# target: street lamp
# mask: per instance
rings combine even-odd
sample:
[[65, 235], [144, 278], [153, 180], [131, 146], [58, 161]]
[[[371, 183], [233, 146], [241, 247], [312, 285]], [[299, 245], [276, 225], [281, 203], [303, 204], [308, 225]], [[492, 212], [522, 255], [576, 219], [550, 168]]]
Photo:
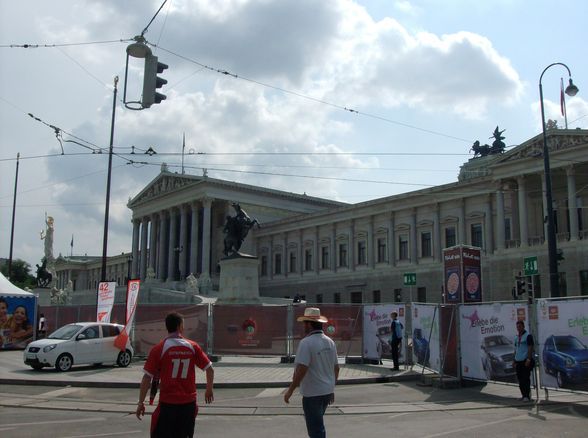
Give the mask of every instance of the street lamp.
[[539, 82], [540, 101], [542, 122], [543, 138], [543, 151], [547, 213], [547, 232], [550, 288], [552, 297], [560, 297], [557, 258], [557, 244], [556, 240], [552, 193], [552, 184], [549, 155], [549, 151], [547, 141], [545, 115], [543, 99], [542, 80], [544, 73], [551, 67], [558, 65], [565, 67], [568, 72], [569, 78], [569, 84], [564, 92], [570, 96], [575, 96], [579, 90], [572, 82], [570, 70], [567, 65], [558, 62], [548, 65], [541, 74]]

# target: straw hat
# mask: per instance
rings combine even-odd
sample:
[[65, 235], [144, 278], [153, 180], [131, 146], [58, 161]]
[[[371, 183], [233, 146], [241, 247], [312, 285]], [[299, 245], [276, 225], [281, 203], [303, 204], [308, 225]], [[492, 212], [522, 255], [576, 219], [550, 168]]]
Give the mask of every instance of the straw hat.
[[310, 321], [324, 323], [328, 322], [328, 318], [320, 314], [320, 309], [315, 307], [309, 307], [304, 310], [304, 315], [297, 318], [297, 322]]

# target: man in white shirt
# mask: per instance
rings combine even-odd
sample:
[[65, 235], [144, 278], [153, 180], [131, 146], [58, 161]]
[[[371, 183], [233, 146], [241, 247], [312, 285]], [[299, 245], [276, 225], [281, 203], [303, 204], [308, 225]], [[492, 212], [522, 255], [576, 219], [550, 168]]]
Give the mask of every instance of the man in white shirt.
[[296, 366], [291, 384], [284, 395], [284, 401], [288, 403], [295, 389], [300, 385], [300, 390], [308, 434], [310, 438], [326, 438], [326, 432], [323, 419], [324, 414], [328, 405], [334, 402], [334, 390], [339, 372], [336, 347], [332, 339], [326, 336], [322, 329], [322, 324], [328, 321], [326, 317], [321, 315], [319, 308], [306, 308], [303, 316], [298, 318], [298, 322], [303, 322], [306, 336], [301, 340], [296, 353], [295, 362]]

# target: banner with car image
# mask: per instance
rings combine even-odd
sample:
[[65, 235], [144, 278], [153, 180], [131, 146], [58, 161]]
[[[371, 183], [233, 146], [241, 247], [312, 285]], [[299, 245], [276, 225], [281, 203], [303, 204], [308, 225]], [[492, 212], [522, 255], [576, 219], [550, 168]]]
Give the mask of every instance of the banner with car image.
[[[365, 305], [363, 309], [363, 359], [380, 360], [383, 358], [391, 359], [391, 348], [390, 344], [391, 338], [391, 326], [392, 322], [391, 313], [395, 311], [398, 315], [398, 320], [405, 328], [405, 308], [404, 304], [391, 304], [387, 305]], [[404, 341], [400, 349], [399, 362], [404, 364], [405, 355], [404, 353], [405, 347]]]
[[528, 328], [529, 317], [526, 303], [494, 303], [492, 304], [484, 304], [462, 305], [459, 310], [459, 318], [461, 357], [462, 377], [483, 380], [494, 380], [513, 383], [517, 380], [513, 365], [514, 353], [514, 337], [516, 333], [516, 321], [523, 320]]
[[588, 392], [588, 299], [553, 300], [545, 299], [540, 299], [536, 301], [537, 311], [537, 338], [536, 352], [539, 356], [542, 364], [540, 371], [541, 386], [549, 388], [563, 388]]
[[437, 372], [440, 372], [441, 366], [440, 359], [439, 310], [437, 305], [427, 304], [412, 304], [412, 351], [414, 363], [420, 364]]

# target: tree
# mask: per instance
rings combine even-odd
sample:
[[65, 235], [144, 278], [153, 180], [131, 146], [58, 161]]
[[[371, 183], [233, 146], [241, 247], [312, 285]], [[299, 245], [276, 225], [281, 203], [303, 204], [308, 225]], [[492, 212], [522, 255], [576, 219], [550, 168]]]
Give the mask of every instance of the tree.
[[[20, 259], [12, 260], [11, 275], [10, 281], [16, 286], [22, 288], [26, 287], [33, 288], [36, 286], [36, 280], [34, 276], [30, 274], [31, 268], [29, 263]], [[0, 271], [8, 278], [8, 263], [6, 262], [0, 267]]]

